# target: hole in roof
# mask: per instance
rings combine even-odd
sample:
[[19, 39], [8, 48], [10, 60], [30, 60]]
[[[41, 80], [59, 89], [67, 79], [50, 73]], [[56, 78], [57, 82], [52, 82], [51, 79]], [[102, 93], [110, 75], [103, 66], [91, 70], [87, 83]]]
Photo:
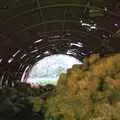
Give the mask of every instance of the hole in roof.
[[53, 55], [45, 57], [37, 62], [37, 63], [33, 65], [31, 69], [27, 73], [27, 69], [24, 73], [22, 77], [21, 82], [25, 82], [31, 84], [32, 86], [36, 86], [40, 85], [43, 86], [49, 84], [51, 84], [56, 85], [59, 77], [61, 73], [66, 73], [67, 69], [72, 67], [75, 64], [82, 64], [82, 62], [75, 58], [71, 56], [62, 54], [57, 54]]

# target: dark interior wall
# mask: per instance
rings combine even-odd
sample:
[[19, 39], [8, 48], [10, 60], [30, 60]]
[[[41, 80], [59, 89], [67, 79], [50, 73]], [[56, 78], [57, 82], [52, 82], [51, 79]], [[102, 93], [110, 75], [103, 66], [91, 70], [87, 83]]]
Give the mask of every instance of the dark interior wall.
[[[7, 79], [20, 80], [22, 74], [25, 69], [28, 65], [32, 64], [46, 56], [44, 53], [45, 51], [49, 51], [49, 55], [61, 53], [66, 54], [67, 50], [71, 49], [70, 44], [72, 42], [80, 42], [84, 43], [85, 47], [81, 48], [82, 49], [75, 48], [76, 56], [77, 58], [84, 57], [84, 55], [88, 54], [90, 50], [95, 51], [104, 46], [108, 49], [110, 44], [113, 45], [117, 46], [117, 52], [119, 52], [119, 47], [118, 45], [119, 39], [116, 38], [117, 42], [110, 37], [117, 32], [120, 28], [120, 16], [119, 1], [115, 0], [108, 1], [98, 0], [72, 0], [68, 1], [62, 0], [0, 0], [0, 61], [1, 59], [0, 66], [0, 74], [2, 80], [4, 81], [3, 72], [6, 76], [6, 70], [7, 72], [8, 78], [4, 78]], [[97, 23], [98, 30], [89, 31], [88, 27], [84, 27], [80, 25], [80, 19], [82, 19], [84, 23], [88, 23], [92, 25]], [[38, 44], [33, 44], [36, 40], [43, 39], [43, 41]], [[106, 12], [106, 5], [108, 9]], [[37, 50], [36, 53], [32, 51]], [[37, 58], [38, 54], [41, 56]]]

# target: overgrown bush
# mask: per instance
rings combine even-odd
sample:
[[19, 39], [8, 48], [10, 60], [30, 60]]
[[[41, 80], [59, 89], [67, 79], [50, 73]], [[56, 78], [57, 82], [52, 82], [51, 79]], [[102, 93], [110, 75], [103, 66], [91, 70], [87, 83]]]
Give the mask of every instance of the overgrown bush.
[[107, 56], [101, 59], [99, 55], [92, 55], [84, 60], [84, 64], [82, 65], [74, 65], [71, 70], [70, 68], [67, 73], [68, 74], [62, 74], [59, 79], [59, 81], [57, 87], [57, 95], [54, 97], [49, 98], [47, 101], [46, 107], [47, 111], [45, 115], [45, 120], [119, 120], [120, 118], [120, 54], [115, 54], [117, 55]]

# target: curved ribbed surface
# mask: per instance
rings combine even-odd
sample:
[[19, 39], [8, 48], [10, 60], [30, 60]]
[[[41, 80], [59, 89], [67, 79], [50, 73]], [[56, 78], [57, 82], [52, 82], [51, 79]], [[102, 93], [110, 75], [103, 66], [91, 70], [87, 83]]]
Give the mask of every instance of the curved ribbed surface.
[[111, 4], [107, 4], [107, 7], [94, 7], [89, 4], [77, 4], [76, 0], [73, 4], [69, 3], [59, 4], [54, 2], [34, 0], [18, 0], [14, 1], [6, 0], [1, 0], [0, 3], [0, 45], [0, 72], [1, 82], [5, 85], [11, 85], [12, 81], [15, 83], [20, 80], [22, 75], [26, 68], [26, 67], [31, 66], [38, 61], [44, 57], [49, 55], [58, 54], [68, 54], [77, 58], [81, 60], [86, 56], [92, 53], [97, 52], [105, 53], [110, 52], [119, 52], [120, 50], [118, 42], [120, 42], [119, 38], [120, 20], [120, 10], [118, 5], [111, 6]]

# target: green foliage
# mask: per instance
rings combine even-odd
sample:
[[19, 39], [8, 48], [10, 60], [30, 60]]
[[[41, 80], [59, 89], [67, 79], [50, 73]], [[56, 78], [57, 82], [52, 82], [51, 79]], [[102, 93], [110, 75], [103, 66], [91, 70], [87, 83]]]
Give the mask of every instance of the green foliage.
[[33, 104], [33, 111], [38, 112], [40, 111], [43, 103], [43, 99], [42, 101], [39, 96], [35, 96], [37, 97], [31, 97], [29, 98], [30, 100]]
[[26, 98], [24, 94], [18, 92], [16, 89], [12, 88], [4, 88], [6, 89], [1, 89], [0, 92], [0, 119], [3, 119], [4, 117], [5, 120], [10, 119], [16, 119], [14, 118], [18, 119], [22, 117], [28, 117], [28, 113], [31, 114], [32, 110], [32, 105], [30, 101]]
[[97, 54], [97, 55], [94, 54], [83, 60], [85, 64], [79, 65], [75, 65], [70, 69], [68, 69], [66, 74], [61, 74], [58, 83], [56, 87], [52, 85], [47, 85], [43, 87], [41, 86], [37, 88], [30, 88], [30, 86], [24, 85], [21, 87], [16, 88], [18, 89], [12, 88], [5, 88], [0, 90], [0, 119], [9, 120], [7, 119], [18, 120], [22, 120], [26, 119], [33, 120], [45, 119], [46, 120], [119, 120], [120, 116], [120, 61], [120, 54], [109, 56], [102, 58]]
[[84, 60], [84, 64], [82, 65], [74, 65], [72, 69], [69, 69], [67, 73], [61, 75], [58, 82], [56, 96], [54, 97], [48, 98], [47, 102], [46, 103], [46, 107], [47, 111], [45, 115], [45, 120], [50, 120], [48, 119], [55, 120], [106, 120], [119, 120], [120, 116], [120, 64], [120, 54], [109, 56], [102, 58], [97, 54], [98, 55], [92, 55]]

